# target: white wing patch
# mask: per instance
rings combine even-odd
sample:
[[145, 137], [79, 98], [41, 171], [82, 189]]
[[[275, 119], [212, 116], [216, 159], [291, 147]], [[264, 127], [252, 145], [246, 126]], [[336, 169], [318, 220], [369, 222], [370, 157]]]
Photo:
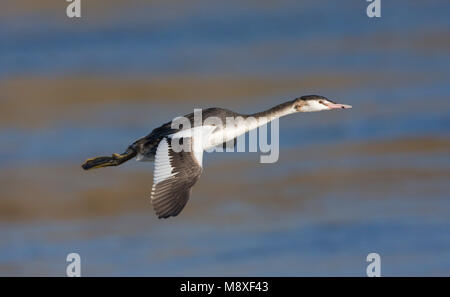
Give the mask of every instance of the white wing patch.
[[192, 146], [191, 148], [194, 156], [199, 166], [202, 167], [202, 161], [203, 153], [204, 149], [210, 147], [210, 140], [211, 134], [215, 129], [217, 127], [210, 125], [206, 125], [202, 126], [196, 127], [189, 129], [183, 130], [173, 134], [169, 135], [170, 138], [185, 138], [187, 137], [192, 139]]
[[166, 138], [163, 138], [159, 143], [156, 152], [155, 158], [154, 181], [154, 185], [155, 185], [177, 174], [172, 170], [174, 169], [171, 164], [171, 157], [169, 154], [169, 144]]
[[192, 138], [192, 145], [193, 155], [197, 162], [200, 167], [202, 167], [203, 151], [203, 146], [201, 142], [196, 140]]
[[[179, 214], [186, 204], [190, 195], [192, 186], [197, 182], [202, 172], [202, 168], [198, 163], [199, 159], [202, 155], [196, 157], [192, 151], [185, 151], [175, 152], [172, 147], [173, 143], [171, 139], [162, 138], [158, 144], [155, 156], [155, 160], [154, 181], [150, 198], [155, 211], [159, 218], [167, 218], [171, 216], [175, 216]], [[184, 138], [189, 146], [193, 147], [192, 138]]]

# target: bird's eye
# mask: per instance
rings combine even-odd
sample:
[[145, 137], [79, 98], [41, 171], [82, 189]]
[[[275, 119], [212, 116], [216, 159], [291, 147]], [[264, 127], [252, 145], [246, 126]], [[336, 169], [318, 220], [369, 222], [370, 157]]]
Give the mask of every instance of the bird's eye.
[[324, 101], [323, 100], [319, 100], [320, 105], [321, 104], [324, 104]]

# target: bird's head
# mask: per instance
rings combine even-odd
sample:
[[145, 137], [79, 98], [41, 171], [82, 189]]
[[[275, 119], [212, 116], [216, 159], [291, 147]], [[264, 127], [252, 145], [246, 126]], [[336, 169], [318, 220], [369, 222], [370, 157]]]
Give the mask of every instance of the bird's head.
[[341, 104], [336, 103], [325, 97], [317, 95], [308, 95], [297, 98], [292, 101], [294, 112], [311, 112], [327, 110], [338, 109], [349, 109], [353, 107], [349, 105]]

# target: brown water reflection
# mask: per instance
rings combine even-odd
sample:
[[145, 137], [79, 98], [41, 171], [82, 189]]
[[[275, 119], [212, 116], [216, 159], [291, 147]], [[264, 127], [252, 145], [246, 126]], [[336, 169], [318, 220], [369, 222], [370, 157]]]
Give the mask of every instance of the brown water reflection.
[[[443, 185], [432, 189], [426, 188], [410, 190], [399, 186], [403, 183], [431, 184], [450, 179], [449, 168], [424, 167], [413, 158], [423, 158], [427, 155], [444, 156], [450, 152], [450, 140], [437, 138], [418, 138], [386, 141], [376, 141], [368, 143], [339, 145], [332, 147], [314, 147], [314, 149], [297, 149], [293, 151], [283, 151], [277, 164], [261, 164], [243, 159], [238, 153], [227, 156], [228, 162], [208, 165], [200, 182], [195, 187], [193, 197], [179, 219], [201, 218], [207, 220], [216, 216], [214, 209], [219, 209], [224, 205], [235, 202], [249, 205], [253, 208], [266, 208], [281, 215], [286, 212], [297, 212], [305, 199], [319, 199], [327, 195], [349, 194], [358, 199], [371, 199], [395, 194], [415, 199], [431, 194], [436, 195], [444, 195], [448, 189]], [[138, 211], [147, 212], [149, 216], [154, 215], [148, 198], [151, 185], [153, 164], [149, 163], [137, 164], [128, 164], [120, 168], [110, 168], [88, 172], [81, 171], [79, 164], [66, 163], [55, 166], [16, 167], [0, 172], [1, 185], [0, 215], [1, 221], [67, 220], [121, 215]], [[409, 162], [390, 165], [392, 158], [400, 158], [407, 155]], [[316, 163], [313, 169], [302, 169], [303, 162]], [[283, 168], [298, 164], [295, 171], [289, 170], [281, 174]], [[353, 167], [348, 160], [358, 159], [360, 163]], [[326, 162], [326, 166], [321, 166], [322, 162]], [[347, 160], [342, 163], [338, 160]]]
[[[425, 83], [435, 80], [443, 80], [439, 74], [424, 77], [413, 74], [402, 73], [396, 74], [353, 72], [355, 73], [309, 73], [303, 76], [261, 77], [229, 77], [225, 76], [201, 77], [172, 76], [168, 77], [146, 77], [148, 78], [83, 76], [56, 78], [28, 77], [0, 80], [1, 95], [0, 124], [31, 128], [35, 128], [69, 119], [79, 123], [102, 114], [102, 110], [113, 104], [123, 104], [124, 106], [136, 103], [174, 105], [189, 102], [189, 109], [193, 106], [218, 106], [239, 108], [243, 101], [251, 102], [258, 98], [276, 98], [280, 101], [292, 98], [279, 98], [281, 94], [294, 94], [290, 96], [300, 96], [299, 90], [328, 90], [328, 94], [338, 93], [352, 88], [401, 86], [417, 83]], [[413, 107], [424, 109], [421, 98], [411, 98], [408, 108], [409, 113]], [[371, 105], [365, 112], [374, 112], [385, 109], [381, 104], [374, 109]], [[448, 100], [437, 98], [435, 104], [448, 105]], [[368, 102], [361, 102], [359, 108], [364, 108]], [[152, 112], [150, 106], [147, 113], [151, 116]], [[436, 107], [428, 104], [425, 108]], [[397, 106], [389, 106], [390, 111]], [[133, 114], [124, 112], [130, 116]]]
[[[376, 20], [366, 18], [364, 1], [242, 1], [85, 1], [82, 20], [69, 20], [64, 13], [66, 1], [5, 1], [0, 12], [0, 246], [0, 275], [64, 275], [66, 254], [77, 250], [83, 258], [83, 275], [365, 275], [365, 256], [374, 250], [382, 255], [383, 275], [450, 275], [450, 182], [450, 143], [449, 34], [448, 1], [433, 1], [428, 5], [410, 0], [383, 2], [383, 18]], [[84, 158], [121, 151], [132, 141], [174, 117], [191, 112], [193, 108], [218, 106], [244, 113], [260, 111], [297, 96], [317, 93], [354, 106], [351, 111], [293, 115], [280, 120], [280, 160], [274, 164], [259, 164], [259, 153], [205, 154], [205, 171], [184, 211], [178, 217], [160, 221], [154, 215], [149, 198], [154, 164], [131, 162], [119, 167], [85, 172], [79, 167]]]

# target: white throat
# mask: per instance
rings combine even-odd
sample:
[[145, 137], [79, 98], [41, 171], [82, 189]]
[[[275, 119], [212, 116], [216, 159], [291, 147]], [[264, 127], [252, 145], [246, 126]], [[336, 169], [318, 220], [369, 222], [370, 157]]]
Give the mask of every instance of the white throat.
[[301, 111], [304, 112], [314, 112], [318, 111], [327, 110], [328, 108], [328, 107], [314, 100], [307, 101], [307, 104], [301, 108]]

